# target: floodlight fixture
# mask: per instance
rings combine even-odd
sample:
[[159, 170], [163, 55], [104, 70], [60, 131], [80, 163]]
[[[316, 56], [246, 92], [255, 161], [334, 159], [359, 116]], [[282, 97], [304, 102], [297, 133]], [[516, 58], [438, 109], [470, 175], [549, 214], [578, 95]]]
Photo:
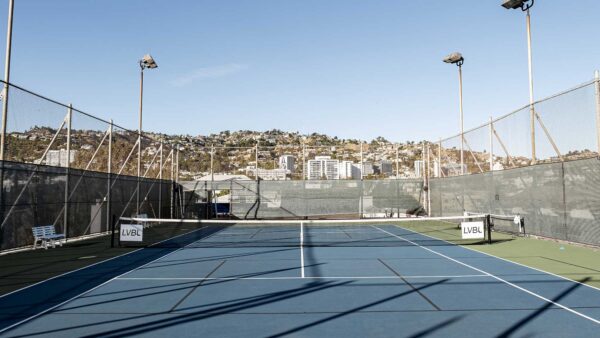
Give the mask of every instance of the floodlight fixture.
[[143, 69], [147, 68], [149, 69], [153, 69], [158, 67], [157, 64], [150, 54], [147, 54], [143, 56], [143, 57], [140, 61], [140, 67]]
[[456, 64], [458, 66], [462, 66], [462, 65], [464, 62], [464, 58], [461, 53], [457, 52], [455, 52], [450, 54], [443, 59], [443, 62], [452, 64]]
[[517, 9], [519, 8], [525, 11], [529, 10], [533, 5], [535, 0], [503, 0], [502, 6], [507, 9]]

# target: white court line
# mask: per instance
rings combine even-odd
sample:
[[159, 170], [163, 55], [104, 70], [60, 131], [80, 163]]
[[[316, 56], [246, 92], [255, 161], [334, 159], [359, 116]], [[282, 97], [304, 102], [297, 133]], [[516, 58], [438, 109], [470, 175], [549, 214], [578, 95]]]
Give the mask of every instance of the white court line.
[[[158, 260], [166, 257], [179, 251], [196, 242], [196, 241], [169, 253], [161, 256], [155, 259], [132, 270], [127, 271], [108, 280], [67, 300], [38, 313], [20, 321], [7, 327], [0, 329], [0, 334], [45, 314], [78, 298], [99, 288], [111, 282], [124, 275], [144, 267]], [[151, 247], [164, 242], [198, 231], [207, 227], [201, 227], [197, 229], [156, 243], [149, 247]], [[130, 254], [139, 251], [145, 248], [141, 248], [126, 254]]]
[[[165, 277], [121, 277], [116, 280], [139, 281], [144, 281], [148, 280], [153, 281], [172, 281], [187, 280], [191, 281], [214, 280], [290, 280], [313, 279], [399, 279], [399, 276], [312, 276], [298, 277], [291, 276], [289, 277], [171, 277], [173, 278]], [[472, 275], [428, 275], [402, 276], [402, 278], [409, 279], [422, 279], [433, 278], [437, 279], [444, 278], [462, 278], [485, 277], [490, 277], [489, 275], [479, 274]]]
[[300, 225], [300, 245], [301, 265], [301, 278], [305, 278], [304, 260], [303, 247], [304, 237], [303, 228], [303, 222], [301, 222]]
[[[600, 324], [600, 320], [596, 319], [574, 310], [568, 307], [556, 302], [515, 284], [499, 277], [488, 272], [465, 263], [436, 251], [427, 247], [422, 246], [417, 243], [387, 231], [374, 226], [377, 229], [392, 236], [412, 244], [449, 260], [467, 267], [486, 275], [506, 284], [522, 291], [547, 302], [563, 309], [576, 315], [589, 320], [597, 324]], [[436, 239], [430, 236], [422, 235], [431, 238]]]

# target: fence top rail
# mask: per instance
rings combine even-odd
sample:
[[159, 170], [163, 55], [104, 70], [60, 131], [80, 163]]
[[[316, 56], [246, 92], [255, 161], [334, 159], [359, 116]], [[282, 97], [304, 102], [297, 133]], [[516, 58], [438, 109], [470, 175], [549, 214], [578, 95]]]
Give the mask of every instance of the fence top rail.
[[[538, 100], [533, 103], [534, 106], [541, 103], [572, 92], [591, 85], [597, 82], [599, 80], [593, 79], [588, 81], [571, 88]], [[474, 131], [479, 129], [488, 127], [492, 124], [509, 117], [517, 113], [522, 110], [530, 107], [530, 104], [527, 104], [519, 108], [508, 113], [495, 118], [490, 122], [486, 122], [478, 126], [466, 130], [463, 134], [467, 134]], [[452, 139], [461, 137], [461, 132], [453, 135], [439, 140], [438, 142], [446, 142]]]

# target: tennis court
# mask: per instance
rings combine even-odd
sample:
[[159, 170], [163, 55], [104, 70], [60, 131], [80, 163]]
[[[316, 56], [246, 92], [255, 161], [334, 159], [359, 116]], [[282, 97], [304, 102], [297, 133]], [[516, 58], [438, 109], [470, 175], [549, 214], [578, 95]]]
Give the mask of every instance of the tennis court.
[[[86, 275], [88, 269], [106, 269], [106, 279], [60, 302], [50, 302], [36, 313], [4, 322], [3, 335], [12, 337], [55, 336], [163, 336], [187, 335], [239, 337], [318, 336], [477, 336], [542, 336], [546, 337], [591, 336], [598, 332], [600, 321], [600, 290], [481, 253], [462, 246], [429, 237], [425, 228], [420, 233], [409, 230], [400, 222], [365, 220], [346, 224], [315, 222], [206, 222], [194, 225], [182, 223], [190, 231], [110, 261], [69, 274], [3, 297], [5, 301], [27, 303], [26, 296], [39, 295], [49, 283], [60, 283], [67, 290], [78, 289], [78, 274]], [[107, 270], [106, 264], [120, 265], [118, 270]], [[148, 225], [148, 231], [159, 226]]]

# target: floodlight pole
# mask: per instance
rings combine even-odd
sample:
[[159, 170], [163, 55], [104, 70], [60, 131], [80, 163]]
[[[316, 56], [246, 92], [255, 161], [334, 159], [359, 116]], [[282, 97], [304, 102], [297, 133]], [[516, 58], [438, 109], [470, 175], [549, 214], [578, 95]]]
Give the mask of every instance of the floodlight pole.
[[462, 65], [464, 61], [460, 61], [457, 63], [459, 74], [459, 99], [460, 121], [460, 136], [461, 140], [460, 147], [460, 155], [461, 175], [465, 175], [464, 166], [464, 124], [463, 101], [463, 96]]
[[8, 101], [9, 91], [10, 74], [11, 56], [12, 36], [13, 18], [14, 0], [9, 0], [7, 33], [6, 44], [5, 65], [4, 82], [5, 80], [4, 86], [2, 102], [2, 128], [0, 138], [0, 161], [5, 161], [5, 147], [7, 124]]
[[139, 108], [139, 117], [138, 140], [138, 152], [137, 175], [137, 214], [139, 214], [140, 210], [140, 189], [141, 165], [142, 149], [141, 145], [142, 135], [142, 123], [143, 101], [143, 94], [144, 72], [145, 67], [150, 69], [157, 68], [157, 65], [150, 55], [146, 55], [139, 61], [140, 71], [140, 85]]
[[531, 138], [532, 164], [536, 164], [536, 153], [535, 130], [535, 118], [534, 101], [533, 82], [532, 59], [531, 27], [530, 16], [530, 5], [526, 10], [527, 43], [528, 47], [528, 65], [529, 85], [530, 107], [530, 120]]
[[142, 126], [143, 102], [143, 93], [144, 71], [144, 65], [140, 60], [140, 69], [141, 67], [140, 76], [140, 85], [139, 108], [139, 112], [138, 143], [138, 150], [137, 173], [137, 179], [136, 214], [140, 214], [140, 187], [141, 165], [141, 148]]

